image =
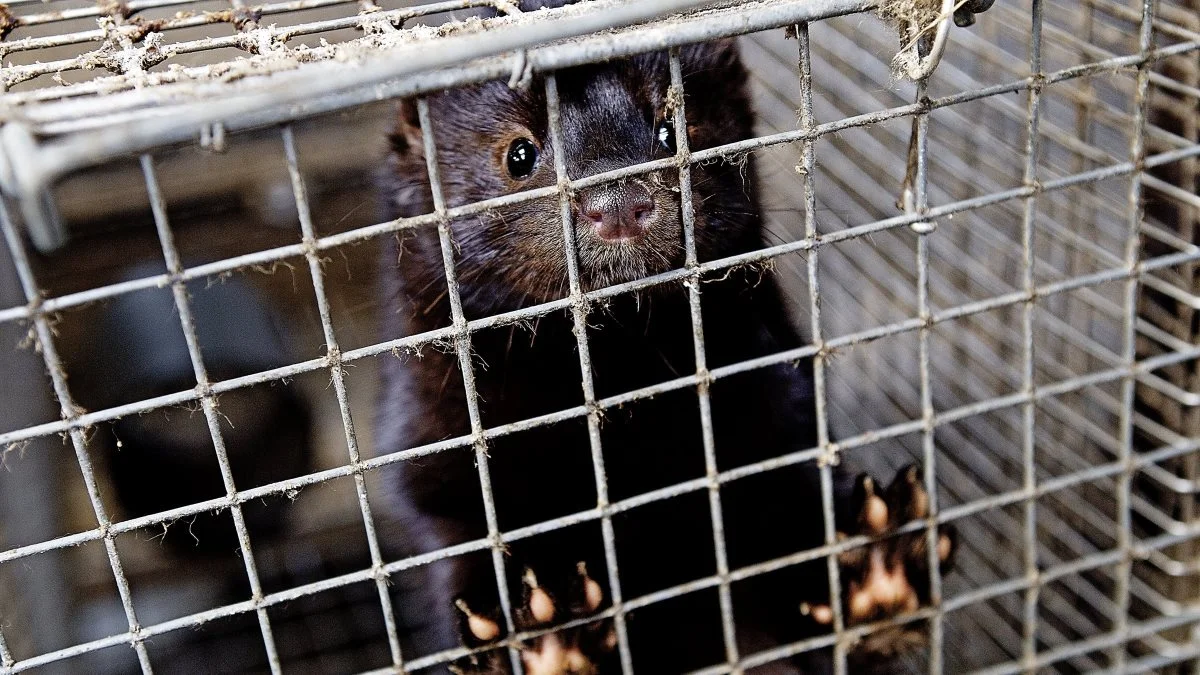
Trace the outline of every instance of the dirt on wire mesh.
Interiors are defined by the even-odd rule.
[[[893,74],[900,78],[912,70],[909,66],[913,65],[914,55],[910,48],[914,42],[927,38],[932,39],[941,21],[951,18],[942,14],[943,0],[882,0],[874,11],[882,20],[894,26],[899,34],[900,48],[892,62]],[[955,0],[954,11],[970,3],[970,0]]]

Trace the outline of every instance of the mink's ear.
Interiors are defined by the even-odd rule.
[[[724,65],[728,65],[738,59],[738,47],[737,38],[733,37],[728,37],[712,41],[709,43],[717,59]]]
[[[530,12],[545,8],[552,9],[574,4],[582,0],[517,0],[516,3],[520,12]],[[494,18],[503,15],[497,8],[489,8],[481,11],[481,18]],[[973,0],[977,2],[983,0]]]
[[[680,52],[681,60],[681,66],[685,74],[702,75],[709,71],[724,71],[728,73],[730,69],[740,69],[739,53],[736,38],[725,38],[702,43],[685,46]]]
[[[556,8],[571,4],[575,4],[578,0],[520,0],[519,7],[522,12],[534,11],[538,9],[547,8]]]
[[[389,138],[393,151],[400,155],[423,155],[423,145],[422,132],[419,121],[416,103],[411,99],[403,99],[400,103],[396,118],[396,125]]]
[[[686,90],[693,99],[697,92],[704,92],[702,98],[709,102],[715,103],[725,97],[744,97],[746,85],[749,76],[740,59],[738,44],[735,38],[727,38],[688,46],[680,50],[680,62]]]
[[[752,137],[754,120],[749,94],[749,74],[740,61],[737,39],[730,38],[688,46],[679,51],[684,81],[684,90],[687,98],[688,138],[693,149],[703,149],[713,145]]]

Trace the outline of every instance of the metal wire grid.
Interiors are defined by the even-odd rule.
[[[1190,368],[1174,368],[1163,373],[1165,387],[1139,389],[1138,396],[1139,407],[1181,433],[1200,434],[1200,384],[1196,363]],[[1196,457],[1187,457],[1182,461],[1153,468],[1148,474],[1144,499],[1159,497],[1170,517],[1154,519],[1147,529],[1178,530],[1178,522],[1188,522],[1195,518],[1198,480]],[[1152,78],[1151,85],[1159,87],[1155,101],[1156,123],[1186,137],[1198,137],[1197,120],[1187,112],[1195,108],[1187,104],[1199,84],[1197,64],[1192,60],[1176,59],[1164,65],[1163,72],[1171,75],[1161,86],[1158,78]],[[1148,189],[1168,196],[1174,208],[1167,210],[1165,218],[1174,218],[1175,234],[1185,241],[1197,242],[1198,205],[1197,163],[1192,160],[1181,164],[1174,171],[1160,176],[1147,176],[1146,185]],[[1171,336],[1185,341],[1200,342],[1200,324],[1196,322],[1197,294],[1166,292],[1144,295],[1141,306],[1143,314]],[[1198,568],[1196,542],[1188,542],[1154,558],[1149,582],[1167,598],[1166,604],[1195,594]],[[1193,2],[1184,2],[1175,20],[1193,30],[1200,29],[1200,8]],[[1180,269],[1174,281],[1179,289],[1199,289],[1198,266],[1190,265]],[[1180,631],[1169,637],[1178,642],[1195,641],[1195,629],[1190,632]],[[1157,348],[1151,343],[1139,348],[1149,352]]]
[[[238,1],[229,8],[193,0],[133,0],[129,2],[97,3],[45,11],[46,3],[20,0],[7,3],[9,10],[0,31],[6,36],[15,31],[30,35],[2,43],[0,55],[10,58],[2,80],[5,90],[46,75],[61,81],[89,79],[97,69],[115,75],[142,75],[163,63],[162,72],[171,72],[173,60],[191,54],[229,48],[251,55],[302,55],[309,61],[333,58],[334,49],[289,48],[289,44],[309,35],[323,35],[328,43],[353,43],[360,32],[369,36],[398,32],[407,22],[450,12],[484,7],[512,11],[512,5],[502,0],[452,0],[388,9],[368,0],[297,0],[251,5]],[[293,25],[264,24],[273,20],[289,21],[294,13],[324,9],[326,14],[353,14]],[[134,86],[134,79],[119,83],[110,79],[85,87],[75,87],[74,95],[111,92]],[[185,29],[208,26],[228,23],[234,30],[234,35],[191,39]],[[28,100],[55,100],[63,95],[52,90],[31,93]],[[180,7],[185,9],[157,19],[144,19],[144,15]],[[99,23],[101,27],[70,31],[82,21]],[[84,50],[63,59],[61,54],[70,45]],[[176,74],[162,79],[167,82],[180,76]],[[177,36],[183,39],[168,41],[164,38]],[[64,23],[68,32],[57,29]],[[99,42],[94,50],[86,47]]]
[[[1071,559],[1113,530],[1110,505],[1103,493],[1038,499],[1039,552],[1022,547],[1022,514],[995,510],[971,521],[974,535],[962,542],[957,573],[950,578],[951,591],[985,585],[1021,572],[996,560],[1036,555],[1056,563]],[[940,264],[931,265],[938,305],[949,308],[975,297],[1001,295],[1021,287],[1023,211],[1017,203],[947,222],[932,243]],[[953,108],[935,115],[937,168],[931,183],[940,202],[1003,188],[1012,171],[1021,172],[1027,158],[1010,155],[1015,125],[1026,126],[1027,107],[995,97],[985,107]],[[1000,309],[957,324],[952,335],[943,330],[932,360],[937,409],[953,408],[1020,389],[1022,308]],[[1105,245],[1126,241],[1127,209],[1109,196],[1113,188],[1102,185],[1039,197],[1037,277],[1066,278],[1122,263],[1123,245],[1114,256]],[[1124,311],[1109,285],[1088,288],[1040,304],[1035,350],[1038,381],[1061,379],[1117,363]],[[893,290],[915,282],[916,269],[893,262],[915,255],[901,231],[873,236],[872,246],[836,247],[824,291],[834,334],[862,329],[861,313],[882,325],[906,314],[916,303]],[[940,445],[946,448],[938,467],[941,489],[954,505],[1017,487],[1003,472],[1023,470],[1021,410],[976,416],[939,429]],[[833,395],[842,433],[858,433],[917,416],[917,345],[884,343],[864,357],[840,356],[841,368],[855,377]],[[887,194],[870,197],[870,187],[899,181],[877,167],[903,166],[906,131],[895,125],[874,134],[859,133],[830,142],[840,153],[827,153],[822,183],[827,227],[845,227],[890,211]],[[1096,386],[1065,400],[1039,400],[1036,424],[1038,473],[1052,476],[1113,460],[1120,446],[1102,411],[1111,411],[1113,429],[1120,401]],[[1043,171],[1066,173],[1111,162],[1114,140],[1086,131],[1099,118],[1118,128],[1130,127],[1123,108],[1084,95],[1093,85],[1084,80],[1053,90],[1049,119],[1043,121]],[[818,61],[822,73],[823,115],[829,119],[893,102],[886,68],[873,63],[873,52],[891,39],[854,26],[823,35]],[[935,80],[953,88],[972,86],[971,73],[1014,72],[1024,59],[1023,9],[1003,5],[977,29],[956,34],[962,42],[948,53]],[[995,607],[959,612],[949,621],[951,671],[959,672],[1019,655],[1007,649],[1021,643],[1023,603],[1015,600]],[[1040,645],[1065,644],[1107,629],[1093,612],[1111,615],[1101,586],[1082,576],[1065,579],[1041,597]],[[1172,590],[1156,579],[1158,567],[1180,576],[1193,559],[1182,549],[1171,558],[1155,552],[1134,573],[1135,615],[1170,614],[1195,597],[1194,576],[1181,577]],[[1133,499],[1137,536],[1189,530],[1189,519],[1173,515],[1192,488],[1170,477],[1168,468],[1150,465],[1157,493],[1143,485]],[[1065,6],[1046,28],[1053,59],[1062,61],[1064,47],[1092,58],[1111,57],[1100,44],[1123,45],[1129,38],[1120,32],[1094,45],[1087,29],[1076,36],[1063,30],[1063,14],[1073,29],[1086,9]],[[1141,316],[1136,323],[1140,342],[1155,345],[1145,353],[1188,348],[1197,340],[1173,313],[1154,320],[1183,338],[1175,338]],[[1141,404],[1135,411],[1139,434],[1154,434],[1149,447],[1197,435],[1195,428],[1177,421],[1161,427]],[[1143,282],[1143,295],[1160,286],[1184,303],[1195,300],[1194,285],[1171,270]],[[1140,394],[1158,393],[1185,407],[1191,396],[1162,378],[1163,371],[1140,378]],[[1146,221],[1142,231],[1152,240],[1190,241],[1174,235],[1171,223]],[[786,110],[798,102],[767,99],[771,130],[788,124]],[[883,475],[905,461],[881,453],[857,457]],[[1086,11],[1118,16],[1133,14],[1115,3],[1089,3]],[[772,44],[750,56],[783,62],[787,49]],[[1065,99],[1104,109],[1077,116],[1058,102]],[[1089,670],[1104,667],[1100,661],[1076,658],[1074,668]],[[1151,651],[1175,654],[1176,646],[1158,639]],[[901,438],[911,457],[920,456],[920,445]],[[1165,139],[1164,129],[1151,126],[1148,137]],[[1180,496],[1163,496],[1161,483]],[[870,423],[846,423],[868,417]]]
[[[0,101],[13,107],[6,115],[15,121],[0,133],[7,163],[0,163],[0,180],[7,192],[19,198],[23,216],[35,244],[45,251],[61,245],[64,232],[47,193],[51,183],[65,174],[118,156],[193,140],[195,129],[201,129],[201,138],[219,146],[226,132],[258,128],[389,98],[417,95],[438,89],[511,76],[517,83],[525,73],[543,72],[621,56],[868,9],[865,0],[751,0],[750,4],[724,2],[709,10],[690,13],[629,30],[609,32],[612,27],[634,24],[706,3],[702,0],[658,0],[654,3],[630,3],[623,0],[594,0],[567,8],[561,20],[543,21],[540,14],[509,17],[487,28],[488,40],[481,40],[478,31],[440,37],[438,50],[401,40],[370,52],[362,50],[301,68],[273,72],[271,77],[154,85],[102,96],[70,97],[77,87],[63,87],[47,102],[28,101],[17,92]]]
[[[805,179],[806,237],[744,256],[697,265],[692,250],[688,268],[592,293],[581,293],[575,280],[571,297],[552,303],[477,321],[465,321],[459,313],[452,327],[340,354],[330,341],[326,357],[239,379],[207,384],[197,358],[198,389],[73,418],[64,405],[64,420],[4,434],[0,440],[12,443],[40,435],[67,432],[79,438],[82,427],[100,420],[193,399],[210,400],[226,390],[312,370],[330,368],[336,384],[343,363],[437,340],[454,340],[461,350],[473,331],[569,308],[578,318],[586,311],[586,302],[662,282],[695,279],[699,273],[760,261],[797,251],[808,252],[814,344],[791,352],[704,372],[616,397],[594,401],[591,395],[585,405],[495,429],[481,429],[474,415],[473,435],[366,461],[353,457],[350,465],[242,492],[231,486],[227,497],[136,520],[105,524],[98,511],[98,529],[0,553],[0,563],[90,540],[104,540],[107,545],[117,533],[215,508],[234,508],[248,500],[348,475],[361,478],[365,471],[432,452],[473,445],[480,450],[489,438],[569,418],[595,418],[603,409],[674,389],[696,386],[702,393],[708,382],[756,367],[813,355],[818,364],[818,390],[823,392],[824,361],[833,350],[915,331],[922,338],[921,418],[850,438],[834,446],[825,442],[819,448],[729,472],[716,472],[710,463],[709,476],[613,504],[600,503],[595,509],[503,534],[495,529],[494,510],[490,517],[490,538],[451,549],[383,565],[377,554],[377,542],[372,542],[374,568],[228,606],[167,623],[139,628],[129,603],[125,606],[130,620],[131,632],[16,663],[7,651],[0,652],[7,670],[20,670],[112,645],[130,643],[138,648],[150,636],[245,611],[265,616],[263,608],[322,590],[369,579],[381,584],[388,574],[463,552],[498,548],[502,543],[580,522],[601,519],[642,504],[705,488],[710,494],[714,519],[719,519],[719,484],[784,465],[826,457],[886,438],[896,438],[914,432],[922,434],[930,487],[935,474],[932,435],[937,428],[984,413],[1019,406],[1024,411],[1047,398],[1110,381],[1128,391],[1135,380],[1167,365],[1196,359],[1200,351],[1193,345],[1139,361],[1130,353],[1120,366],[1035,388],[1028,386],[1021,393],[936,412],[930,398],[928,332],[940,324],[1006,306],[1022,307],[1023,313],[1030,313],[1035,300],[1115,281],[1133,287],[1150,272],[1200,258],[1195,246],[1182,246],[1174,253],[1140,261],[1135,257],[1124,265],[1079,277],[1035,285],[1030,269],[1032,258],[1026,257],[1026,285],[1022,291],[964,304],[939,312],[928,307],[927,293],[929,262],[927,244],[918,243],[922,311],[916,318],[823,341],[820,335],[816,255],[822,247],[913,224],[925,232],[917,242],[925,242],[932,230],[920,226],[927,221],[1015,199],[1029,204],[1038,196],[1117,176],[1135,177],[1140,167],[1155,167],[1200,153],[1196,147],[1182,147],[1142,159],[1136,151],[1129,161],[927,209],[926,212],[886,219],[818,236],[811,206],[814,193],[811,179]],[[318,252],[362,237],[405,228],[438,224],[444,245],[449,243],[449,230],[444,223],[455,216],[478,212],[480,209],[558,193],[679,163],[682,181],[687,181],[688,167],[695,162],[731,156],[777,143],[801,141],[804,166],[814,164],[813,142],[834,132],[910,115],[928,115],[932,111],[966,101],[1021,90],[1029,92],[1031,111],[1036,112],[1040,84],[1058,82],[1122,64],[1139,67],[1139,82],[1148,79],[1150,65],[1171,54],[1192,53],[1199,46],[1195,40],[1152,51],[1147,40],[1140,47],[1137,56],[1124,56],[1045,74],[1034,78],[817,125],[802,106],[801,129],[692,154],[682,147],[679,157],[573,182],[560,174],[560,186],[451,210],[441,206],[434,215],[380,225],[345,235],[317,239],[301,215],[304,241],[298,252],[294,246],[217,263],[231,269],[245,265],[251,259],[282,259],[302,252],[309,262],[315,286],[321,289]],[[937,610],[926,609],[915,616],[935,619],[934,639],[938,639],[936,623],[944,613],[1013,591],[1026,593],[1026,608],[1046,584],[1099,565],[1124,564],[1123,575],[1127,580],[1131,555],[1155,551],[1195,537],[1194,529],[1139,541],[1132,541],[1129,520],[1129,479],[1135,471],[1163,460],[1197,450],[1197,438],[1178,438],[1147,454],[1131,454],[1131,440],[1123,438],[1123,460],[1046,481],[1032,478],[1032,459],[1027,460],[1022,489],[936,512],[928,523],[912,524],[906,530],[925,527],[931,532],[937,523],[964,518],[1010,504],[1033,508],[1033,499],[1101,477],[1121,477],[1125,519],[1122,540],[1116,548],[950,597]],[[1037,615],[1026,614],[1023,658],[993,669],[994,672],[1010,672],[1051,665],[1090,650],[1122,647],[1126,642],[1174,625],[1194,624],[1198,613],[1193,608],[1172,617],[1124,624],[1117,629],[1058,650],[1039,651],[1029,648],[1036,631]],[[614,607],[606,613],[619,621],[630,610],[701,588],[727,588],[729,583],[782,566],[824,556],[832,562],[832,554],[864,542],[861,538],[798,554],[771,563],[727,572],[651,595],[621,602],[616,567],[611,565]],[[844,669],[844,648],[852,638],[875,626],[840,630],[835,634],[738,660],[728,636],[733,631],[727,600],[723,600],[729,663],[710,672],[733,672],[814,646],[835,644],[840,668]],[[43,324],[49,310],[36,304],[31,271],[11,222],[4,221],[6,237],[21,271],[32,305],[5,311],[7,320],[32,317],[37,327]],[[308,211],[290,129],[283,132],[298,208],[302,215]],[[416,669],[460,655],[461,650],[400,663],[399,649],[394,647],[393,669]],[[165,255],[169,263],[175,255],[160,196],[153,197]],[[812,92],[806,26],[801,26],[801,92]],[[346,434],[354,453],[354,428],[344,398],[344,383],[338,387]],[[52,374],[57,365],[50,334],[39,329],[43,352]],[[173,269],[169,277],[177,289],[184,279],[207,275],[199,268]],[[332,322],[324,299],[318,291],[323,328],[332,340]],[[270,621],[260,621],[273,669],[281,667],[270,649]],[[370,509],[360,479],[358,498],[370,533]],[[1122,428],[1134,424],[1131,401],[1122,407]],[[142,159],[152,196],[155,195],[152,163],[148,157]],[[1031,341],[1026,342],[1026,385],[1031,385]],[[131,290],[136,284],[95,289],[104,295]],[[120,561],[110,546],[110,562],[119,581]],[[85,302],[88,294],[79,294],[67,300],[63,307]],[[86,476],[88,471],[85,448],[75,444]],[[1143,35],[1149,26],[1150,4],[1143,5]],[[823,426],[827,426],[824,393],[818,396]],[[1117,604],[1128,603],[1128,587],[1117,591]],[[586,342],[581,346],[581,368],[587,378]],[[597,464],[598,495],[603,486],[602,465]],[[702,360],[702,334],[697,333],[697,357]],[[1035,6],[1034,26],[1041,24],[1041,6]],[[694,304],[699,298],[698,284],[690,285]],[[481,462],[481,480],[486,488],[486,462]],[[673,60],[673,78],[678,86],[678,62]],[[1032,538],[1026,540],[1026,551],[1036,551]],[[389,641],[396,646],[394,627],[389,627]],[[592,442],[594,458],[598,459],[598,440]],[[494,556],[500,575],[504,559]],[[922,139],[927,138],[924,123],[918,125]],[[936,672],[942,665],[936,659],[929,667]],[[612,536],[605,536],[611,559]],[[1144,104],[1144,87],[1140,88],[1139,107]],[[249,551],[249,541],[242,536],[243,551]],[[1026,256],[1032,256],[1032,242],[1025,246]],[[448,265],[453,295],[453,267]],[[623,646],[623,659],[628,667],[628,652]],[[553,79],[549,82],[551,100],[553,101]],[[828,491],[828,472],[822,481]],[[436,172],[431,178],[437,192]],[[1036,116],[1029,117],[1036,131]],[[831,562],[830,575],[838,571]],[[1033,232],[1028,218],[1025,229]],[[248,561],[247,575],[254,574]],[[554,104],[551,103],[551,119],[554,120]],[[706,450],[711,450],[711,440],[706,441]]]

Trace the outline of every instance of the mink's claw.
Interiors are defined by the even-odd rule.
[[[929,516],[930,498],[921,483],[921,469],[915,464],[900,470],[891,484],[881,492],[869,476],[860,476],[856,482],[852,499],[857,506],[852,523],[848,523],[847,531],[838,533],[839,538],[861,535],[886,538],[839,554],[844,619],[847,625],[866,623],[912,612],[929,602],[929,561],[926,531],[921,530],[888,537],[888,533],[911,521]],[[867,635],[855,650],[855,656],[871,658],[892,656],[924,643],[924,629],[919,621],[885,628]],[[940,571],[948,571],[955,547],[955,534],[949,525],[940,525],[937,538],[937,556]],[[829,605],[812,605],[805,603],[801,611],[819,624],[832,624],[833,612]]]
[[[523,642],[519,648],[526,675],[601,675],[616,646],[616,635],[610,620],[601,620],[568,629],[555,631]],[[527,568],[522,578],[523,602],[513,613],[517,631],[532,631],[590,616],[600,608],[604,600],[604,592],[600,584],[589,576],[586,565],[580,562],[567,576],[564,582],[553,586],[544,585],[533,568]],[[492,617],[478,614],[460,599],[456,604],[463,616],[461,634],[467,647],[482,646],[497,640],[501,633],[500,623]],[[452,668],[458,675],[504,675],[509,673],[509,662],[506,650],[496,649],[464,658]]]

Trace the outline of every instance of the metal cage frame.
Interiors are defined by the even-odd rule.
[[[175,83],[92,97],[102,87],[85,83],[64,88],[60,101],[46,100],[44,90],[6,94],[0,100],[7,122],[0,132],[0,183],[9,202],[0,206],[0,226],[20,280],[25,304],[0,309],[0,322],[30,324],[59,404],[62,419],[0,433],[0,448],[57,435],[68,437],[82,471],[97,527],[0,552],[0,564],[88,542],[103,542],[129,627],[125,633],[19,660],[9,651],[0,626],[0,673],[16,673],[118,645],[131,645],[145,674],[153,671],[146,640],[236,614],[256,614],[271,672],[283,672],[267,608],[358,581],[376,584],[393,662],[380,672],[411,672],[467,655],[465,647],[409,660],[402,652],[387,581],[391,575],[450,556],[491,551],[515,672],[522,672],[517,642],[565,627],[514,634],[503,549],[507,543],[578,523],[600,521],[609,571],[612,608],[574,624],[613,618],[624,672],[634,672],[623,618],[630,611],[701,589],[718,589],[726,661],[701,673],[737,673],[808,650],[833,646],[838,673],[846,672],[846,652],[863,635],[898,622],[930,621],[930,673],[942,673],[943,623],[946,613],[1005,594],[1022,593],[1025,609],[1019,658],[978,672],[1034,672],[1090,651],[1111,649],[1111,671],[1129,672],[1146,666],[1127,662],[1126,644],[1145,635],[1200,624],[1200,606],[1146,621],[1130,620],[1130,580],[1134,561],[1200,536],[1200,520],[1187,530],[1138,539],[1132,529],[1132,481],[1147,466],[1200,452],[1200,437],[1184,432],[1149,452],[1135,451],[1135,391],[1163,367],[1200,360],[1200,346],[1192,343],[1145,359],[1137,355],[1139,288],[1152,271],[1200,261],[1197,243],[1178,242],[1173,252],[1147,258],[1142,248],[1144,186],[1152,169],[1200,155],[1194,142],[1151,154],[1145,137],[1148,91],[1155,66],[1169,57],[1200,52],[1200,34],[1169,25],[1177,43],[1155,47],[1155,1],[1141,1],[1136,51],[1050,72],[1042,66],[1043,1],[1034,0],[1028,77],[931,99],[922,80],[913,103],[818,124],[813,112],[809,23],[870,8],[864,0],[753,0],[671,17],[671,12],[704,3],[598,1],[584,11],[496,19],[486,46],[475,36],[440,38],[445,50],[408,60],[417,50],[400,39],[384,58],[366,55],[352,67],[332,59],[242,82]],[[444,203],[427,105],[418,98],[434,212],[321,237],[315,230],[290,121],[374,101],[502,78],[516,86],[532,73],[545,74],[550,136],[557,143],[561,133],[555,71],[569,66],[659,49],[670,50],[672,100],[683,101],[678,47],[683,44],[783,27],[795,30],[800,104],[798,128],[695,152],[680,138],[676,156],[579,179],[569,177],[564,158],[556,156],[557,185],[452,208]],[[849,627],[842,615],[837,554],[871,542],[870,538],[834,538],[830,464],[847,450],[914,433],[922,437],[924,484],[933,501],[929,517],[899,529],[928,535],[933,605],[893,620]],[[191,267],[182,264],[155,171],[153,149],[190,140],[278,124],[300,223],[301,242]],[[63,174],[131,153],[139,154],[167,273],[47,298],[41,293],[25,239],[48,251],[63,240],[46,192]],[[102,410],[83,412],[74,403],[51,323],[54,313],[142,289],[170,286],[194,369],[195,388]],[[288,258],[303,258],[308,265],[325,341],[325,356],[233,379],[212,381],[201,354],[185,282]],[[322,252],[412,228],[438,228],[453,317],[452,326],[354,349],[339,348],[325,285]],[[201,405],[217,453],[226,496],[139,518],[113,521],[98,490],[86,432],[91,425],[183,403]],[[341,467],[246,490],[234,484],[215,404],[222,393],[311,372],[327,372],[335,390],[349,454]],[[569,283],[568,297],[496,316],[467,320],[459,303],[450,220],[490,209],[556,195],[560,201]],[[602,289],[584,292],[579,281],[570,204],[572,191],[661,169],[678,170],[686,260],[683,268]],[[248,600],[152,625],[141,624],[115,540],[120,534],[220,509],[232,513],[252,594]],[[472,433],[391,455],[367,458],[361,453],[345,381],[345,364],[437,343],[454,344],[463,373]],[[241,509],[246,502],[352,476],[371,556],[371,568],[278,592],[264,593]],[[804,225],[801,238],[701,264],[696,256],[690,168],[698,163],[731,159],[785,143],[799,146]],[[489,536],[439,551],[394,561],[384,560],[364,476],[386,466],[457,448],[474,448]],[[486,429],[480,419],[470,347],[472,333],[569,310],[578,340],[583,404],[528,420]],[[807,265],[809,345],[754,360],[710,369],[705,362],[700,275],[770,260],[803,252]],[[598,399],[593,387],[585,324],[593,302],[668,282],[688,287],[697,372],[621,395]],[[708,395],[711,383],[743,372],[810,357],[814,360],[819,446],[724,472],[716,465]],[[509,531],[500,531],[491,495],[487,448],[490,439],[574,418],[587,421],[598,500],[595,508]],[[916,169],[911,212],[831,232],[817,231],[817,142],[840,132],[903,118],[914,120]],[[684,388],[698,391],[707,475],[616,503],[608,500],[599,428],[604,410]],[[1024,171],[1020,186],[931,206],[927,190],[929,117],[939,109],[1007,94],[1024,95],[1027,121]],[[827,545],[742,569],[729,569],[722,530],[720,486],[773,468],[819,461]],[[917,238],[918,315],[835,338],[824,338],[819,273],[822,250],[848,240],[907,229]],[[1132,141],[1125,161],[1050,179],[1038,175],[1039,124],[1046,86],[1121,68],[1136,71]],[[611,524],[612,516],[647,503],[707,491],[718,574],[637,598],[623,597]],[[1003,203],[1023,205],[1021,289],[937,311],[929,303],[930,237],[937,235],[937,220]],[[1038,196],[1113,178],[1129,178],[1127,247],[1120,263],[1094,273],[1042,284],[1034,276],[1034,253]],[[918,338],[920,418],[831,442],[826,385],[827,362],[837,350],[902,334]],[[931,334],[938,325],[1005,307],[1021,307],[1021,391],[952,409],[935,409],[930,369]],[[739,653],[729,585],[782,567],[824,558],[833,594],[833,633],[749,655]],[[1121,364],[1041,385],[1035,380],[1035,302],[1113,281],[1124,285]],[[1022,488],[962,505],[938,508],[936,433],[943,426],[1004,408],[1023,411]],[[1104,382],[1120,384],[1120,447],[1116,460],[1049,480],[1038,480],[1034,464],[1037,402]],[[935,557],[938,526],[1006,506],[1020,506],[1024,515],[1024,575],[945,598]],[[1037,559],[1037,498],[1102,478],[1116,480],[1119,527],[1116,547],[1048,568]],[[1037,648],[1039,588],[1070,575],[1113,564],[1118,568],[1113,630],[1048,651]],[[412,19],[416,12],[371,10],[354,19],[360,23]],[[7,84],[54,70],[48,65],[0,69]],[[454,0],[435,7],[488,5],[511,14],[516,9],[502,0]],[[101,39],[102,30],[55,38],[62,42]],[[1174,661],[1200,659],[1200,646],[1193,641]],[[683,104],[674,108],[675,128],[687,127]],[[51,38],[30,38],[21,47],[51,46]],[[141,54],[144,46],[130,45],[112,58]],[[27,231],[19,229],[12,205],[18,204]],[[128,10],[177,4],[145,1]],[[123,78],[146,78],[140,65]],[[281,30],[252,27],[277,37]],[[642,24],[593,35],[596,30]]]

